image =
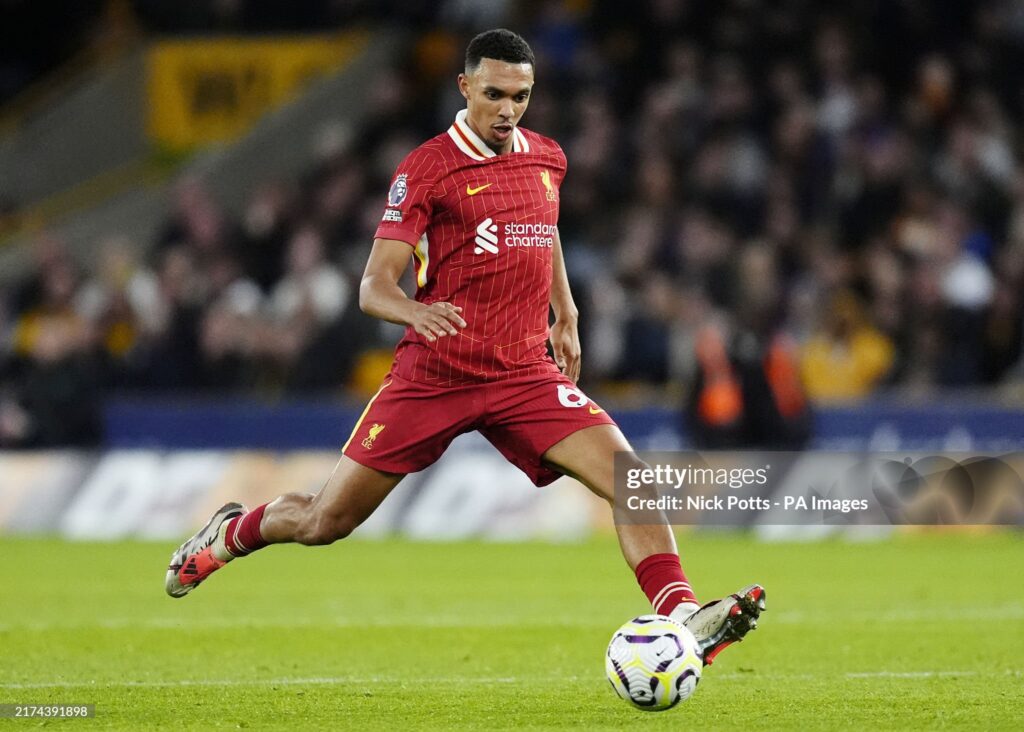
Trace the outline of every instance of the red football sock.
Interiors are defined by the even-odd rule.
[[[697,603],[697,600],[685,575],[682,570],[679,557],[675,554],[664,553],[652,555],[644,559],[637,567],[635,572],[639,584],[650,601],[655,613],[668,616],[679,604],[685,602]]]
[[[268,545],[268,543],[260,533],[260,524],[265,510],[268,504],[264,504],[243,515],[230,520],[226,531],[225,544],[229,553],[236,557],[245,556]]]

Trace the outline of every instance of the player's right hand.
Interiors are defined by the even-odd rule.
[[[430,342],[434,342],[440,337],[458,335],[458,328],[466,328],[466,322],[460,315],[462,308],[446,302],[435,302],[419,309],[413,317],[411,324],[415,331],[426,338]]]

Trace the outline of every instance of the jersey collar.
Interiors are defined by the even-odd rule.
[[[460,150],[472,159],[479,161],[494,157],[497,155],[470,127],[466,122],[468,110],[464,109],[456,114],[455,122],[448,130],[448,134]],[[530,152],[530,146],[525,136],[517,127],[513,127],[513,152]]]

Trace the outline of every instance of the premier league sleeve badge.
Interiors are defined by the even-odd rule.
[[[404,173],[397,176],[391,186],[388,196],[388,206],[393,207],[400,207],[406,198],[408,193],[407,174]]]

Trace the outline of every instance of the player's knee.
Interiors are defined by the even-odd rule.
[[[328,543],[346,538],[357,528],[358,522],[347,516],[335,517],[329,520],[325,533],[330,539]]]
[[[622,474],[628,474],[632,471],[641,471],[650,468],[650,465],[645,461],[641,459],[633,452],[628,452],[621,455],[618,459],[620,461],[617,466]]]
[[[299,533],[299,542],[308,545],[327,545],[349,536],[358,524],[344,515],[334,516],[319,514],[311,517],[309,521],[305,522]]]
[[[595,489],[595,493],[613,507],[616,505],[617,496],[622,496],[624,487],[628,484],[629,476],[637,475],[650,467],[646,462],[642,460],[633,452],[623,452],[616,457],[614,470],[603,476],[600,487]],[[641,489],[631,488],[625,492],[629,495],[635,495],[639,492],[644,493]]]

